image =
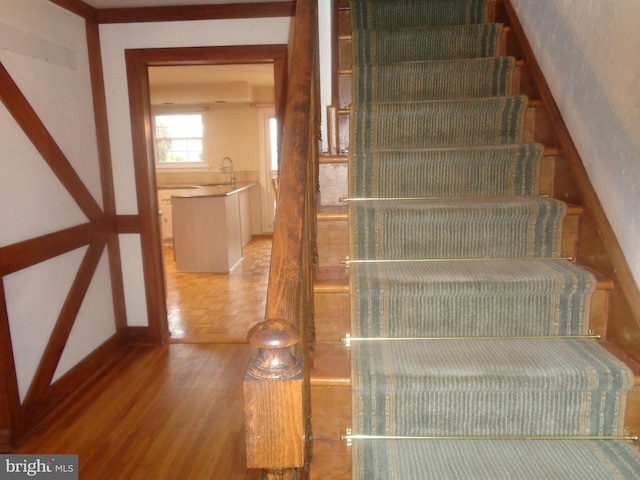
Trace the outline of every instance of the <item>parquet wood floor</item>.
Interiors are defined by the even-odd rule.
[[[244,248],[242,261],[230,273],[184,273],[176,272],[172,246],[165,246],[165,264],[167,283],[167,305],[169,329],[171,333],[171,342],[180,343],[246,343],[246,336],[250,327],[264,319],[271,244],[271,237],[256,237]]]
[[[79,455],[79,478],[95,480],[257,480],[260,472],[246,468],[242,382],[253,348],[245,344],[249,328],[264,317],[271,239],[266,237],[253,240],[245,248],[243,261],[229,274],[208,274],[176,273],[171,248],[166,249],[169,322],[173,340],[168,345],[131,347],[124,359],[84,391],[71,407],[45,423],[18,449],[17,453],[71,453]]]

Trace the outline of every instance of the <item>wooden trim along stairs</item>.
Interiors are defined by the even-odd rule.
[[[496,0],[490,7],[496,22],[504,23],[502,53],[516,57],[517,63],[512,94],[526,94],[530,100],[526,117],[525,140],[540,142],[545,146],[541,172],[541,192],[570,204],[570,215],[563,242],[563,252],[597,275],[597,290],[592,300],[590,326],[595,333],[602,336],[604,346],[627,364],[636,375],[636,384],[640,386],[640,294],[574,145],[512,5],[509,0]],[[337,480],[351,478],[351,461],[349,448],[339,438],[351,424],[349,354],[340,342],[340,337],[350,330],[349,284],[345,269],[340,263],[348,254],[348,232],[346,207],[338,200],[348,192],[349,107],[351,100],[351,50],[349,0],[335,0],[338,23],[334,50],[338,58],[335,84],[338,91],[327,115],[329,122],[328,154],[320,157],[320,206],[317,219],[319,269],[314,289],[316,342],[316,355],[311,377],[314,438],[314,459],[311,470],[311,479],[331,478]],[[632,435],[640,434],[640,394],[637,389],[628,396],[626,425]]]

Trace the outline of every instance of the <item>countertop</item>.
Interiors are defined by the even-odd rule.
[[[172,198],[187,198],[210,197],[222,197],[232,195],[257,185],[257,182],[237,182],[234,184],[195,185],[192,185],[181,187],[186,189],[185,191],[179,194],[172,195]]]

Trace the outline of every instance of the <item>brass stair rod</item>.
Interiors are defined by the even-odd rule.
[[[341,342],[345,343],[345,347],[350,347],[352,342],[369,342],[392,341],[409,341],[413,340],[430,341],[453,340],[476,340],[499,339],[511,340],[518,339],[591,339],[598,340],[602,339],[601,335],[596,334],[591,330],[587,335],[544,335],[536,336],[532,335],[524,336],[462,336],[406,337],[351,337],[349,333],[341,337]]]
[[[491,257],[469,258],[427,258],[405,259],[364,259],[352,260],[348,257],[347,257],[339,263],[348,268],[350,264],[381,263],[405,263],[432,262],[475,261],[493,261],[538,260],[558,260],[573,261],[573,257]]]
[[[389,436],[367,435],[357,435],[348,433],[341,436],[341,440],[349,442],[353,440],[472,440],[476,441],[481,440],[515,440],[519,441],[530,440],[543,440],[547,441],[552,440],[578,440],[591,441],[595,440],[620,441],[638,441],[640,437],[632,435],[610,436],[516,436]]]
[[[339,198],[338,202],[342,204],[346,204],[350,202],[382,201],[390,201],[433,200],[466,199],[492,199],[513,198],[513,195],[469,195],[467,196],[439,196],[417,197],[350,197],[344,196]],[[523,197],[550,198],[548,194],[541,194],[539,195],[520,195]]]

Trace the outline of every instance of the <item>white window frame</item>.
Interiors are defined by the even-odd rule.
[[[206,131],[204,114],[206,109],[201,107],[183,108],[158,108],[152,110],[151,121],[155,167],[159,170],[169,170],[173,171],[180,170],[185,170],[194,171],[194,170],[207,171],[211,169],[205,157],[206,147]],[[156,124],[155,120],[157,115],[188,115],[195,114],[201,115],[203,124],[203,131],[201,139],[203,147],[202,161],[196,162],[162,162],[158,161],[157,154]]]

